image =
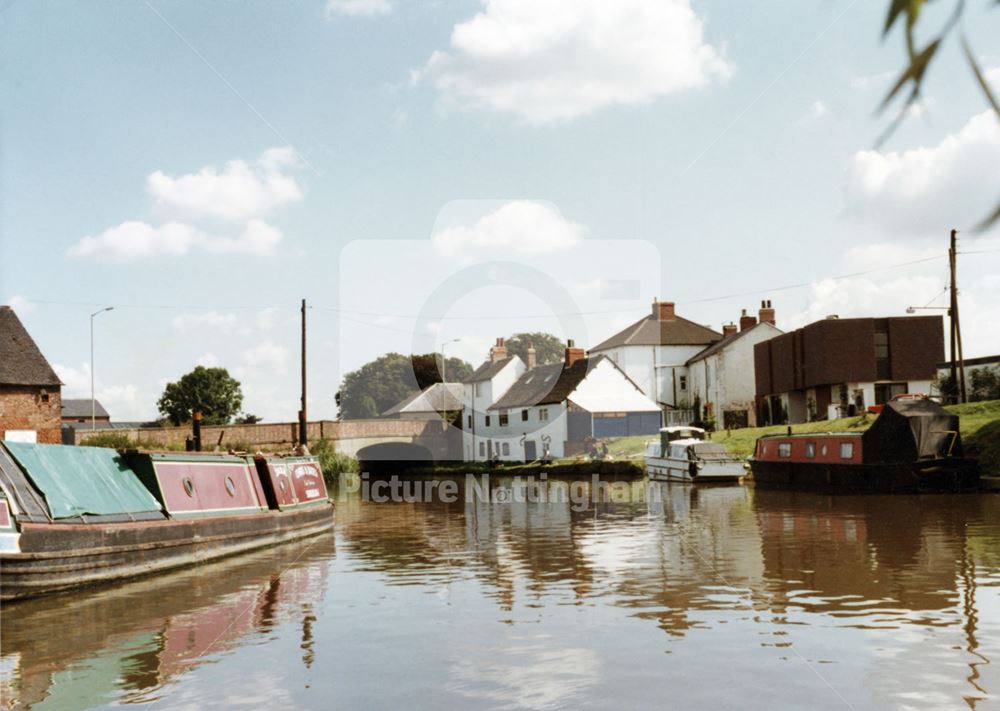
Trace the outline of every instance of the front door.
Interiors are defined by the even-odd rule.
[[[525,462],[531,462],[537,460],[536,442],[533,440],[526,440],[524,444],[525,458]]]

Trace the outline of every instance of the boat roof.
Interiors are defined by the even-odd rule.
[[[669,432],[690,431],[694,431],[702,433],[707,432],[702,428],[691,426],[674,426],[669,426],[660,428],[658,432]]]
[[[827,431],[829,432],[816,432],[794,433],[790,434],[786,433],[778,433],[763,435],[759,439],[782,438],[808,438],[843,437],[861,437],[865,433],[862,431],[840,432]]]

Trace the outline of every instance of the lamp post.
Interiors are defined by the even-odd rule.
[[[90,347],[91,365],[90,369],[91,373],[91,427],[92,431],[96,429],[96,409],[94,363],[94,318],[100,314],[115,309],[111,306],[98,310],[90,315]]]
[[[445,375],[446,369],[445,350],[445,346],[454,343],[461,341],[461,338],[456,338],[442,344],[441,346],[442,364],[441,369],[442,383],[447,383]]]

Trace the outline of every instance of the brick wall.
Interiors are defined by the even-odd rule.
[[[376,420],[318,421],[308,423],[308,435],[311,442],[324,438],[333,440],[367,438],[409,436],[417,437],[440,435],[448,429],[448,423],[440,420],[419,420],[375,419]],[[204,450],[212,450],[218,443],[224,450],[234,445],[251,447],[293,445],[298,439],[298,423],[261,423],[252,425],[202,426],[202,444]],[[132,441],[163,447],[183,447],[187,436],[191,434],[191,427],[144,428],[113,430],[98,430],[98,434],[111,432],[125,435]],[[93,434],[84,423],[75,429],[74,440],[77,445]]]
[[[33,430],[37,432],[37,441],[41,443],[50,443],[57,444],[61,442],[61,402],[59,388],[51,386],[44,388],[33,386],[0,385],[0,440],[4,437],[7,430]],[[43,389],[47,394],[47,401],[42,394]]]

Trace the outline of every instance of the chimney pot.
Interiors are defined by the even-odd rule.
[[[733,323],[729,323],[727,324],[723,324],[723,337],[726,338],[733,335],[738,332],[737,326]]]
[[[568,339],[565,351],[564,368],[567,368],[571,366],[579,360],[585,357],[585,352],[583,348],[576,347],[573,339]]]
[[[489,359],[490,357],[490,362],[495,363],[506,358],[507,356],[507,350],[503,338],[497,338],[494,346],[490,348]]]
[[[528,347],[526,352],[527,358],[527,362],[526,364],[528,369],[532,369],[536,367],[537,362],[537,358],[536,351],[532,342],[528,342]]]
[[[761,308],[759,311],[759,321],[762,323],[768,323],[775,326],[775,312],[771,305],[771,300],[767,300],[762,302]]]
[[[757,325],[757,318],[748,314],[746,309],[742,309],[739,321],[739,330],[742,331]]]

